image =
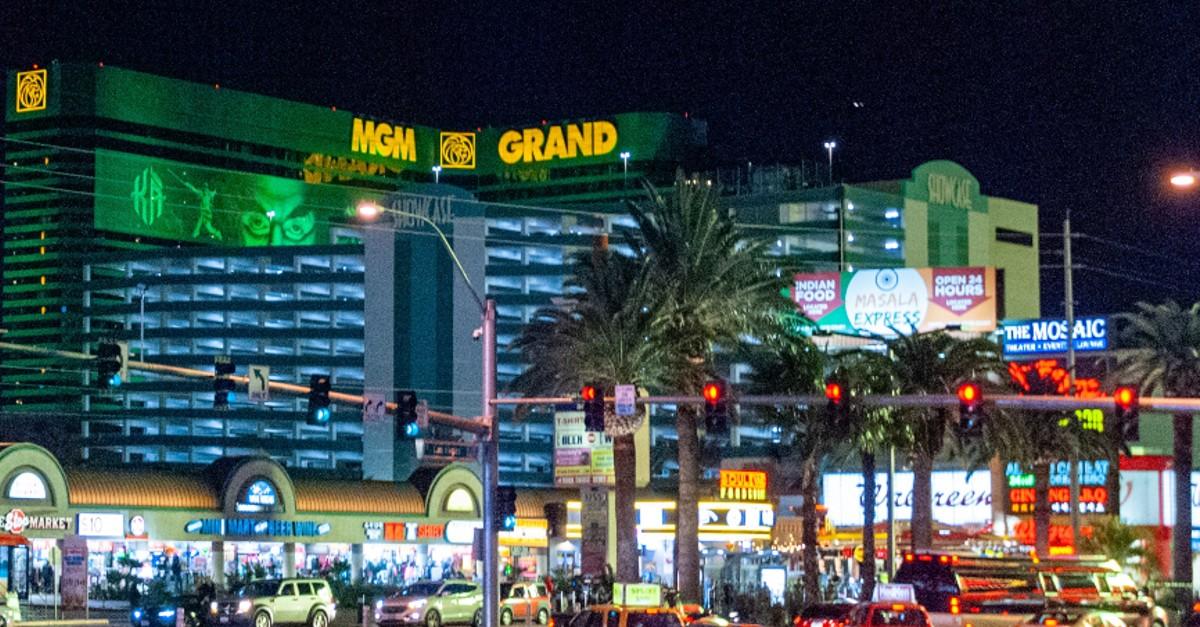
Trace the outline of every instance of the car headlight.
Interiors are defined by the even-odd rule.
[[[175,610],[169,608],[160,610],[157,614],[159,618],[173,618],[175,615]]]
[[[375,606],[376,611],[380,611],[382,609],[383,605],[383,601],[381,600],[376,600],[374,608]]]
[[[214,615],[218,614],[219,610],[219,604],[215,601],[211,601],[209,607],[210,613]]]
[[[142,615],[142,610],[140,609],[134,609],[132,613],[133,615],[134,620],[140,620],[140,619]]]
[[[249,613],[252,607],[252,602],[248,599],[244,599],[239,602],[237,608],[237,614],[245,614]]]
[[[420,599],[409,602],[408,607],[415,609],[423,607],[427,604],[427,599]]]

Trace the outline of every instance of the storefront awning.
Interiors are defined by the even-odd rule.
[[[97,470],[73,468],[66,471],[71,506],[156,507],[218,510],[220,506],[217,496],[209,484],[200,475],[183,475],[110,469]]]
[[[392,514],[407,515],[425,515],[425,499],[412,484],[381,481],[342,481],[293,479],[296,496],[296,507],[299,512]]]
[[[27,546],[31,545],[31,540],[23,536],[9,533],[0,533],[0,546]]]

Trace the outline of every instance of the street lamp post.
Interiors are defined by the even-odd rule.
[[[426,216],[394,209],[385,209],[374,203],[363,203],[358,206],[357,213],[363,220],[373,220],[381,213],[421,220],[436,232],[447,252],[454,262],[481,314],[480,338],[482,342],[482,422],[487,428],[478,440],[479,461],[482,468],[483,578],[483,597],[488,600],[483,605],[483,627],[498,627],[499,574],[498,553],[498,529],[496,525],[496,494],[499,482],[497,432],[493,402],[496,397],[495,301],[491,299],[485,299],[478,293],[444,233],[435,222]],[[434,166],[435,182],[441,166]]]
[[[627,188],[628,162],[632,154],[628,151],[622,151],[619,155],[623,162],[623,188]]]
[[[431,167],[435,177],[435,184],[439,183],[440,175],[441,170],[442,172],[442,167],[439,165]]]
[[[824,147],[828,153],[828,176],[829,184],[833,185],[832,167],[833,151],[836,146],[836,142],[831,140],[824,142]]]

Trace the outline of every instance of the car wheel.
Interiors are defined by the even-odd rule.
[[[328,627],[328,618],[326,614],[323,610],[316,610],[312,615],[309,622],[310,627]]]
[[[268,612],[264,611],[259,611],[254,618],[254,627],[272,627],[272,619]]]
[[[472,627],[482,627],[483,623],[483,619],[482,610],[478,609],[474,614],[472,622]]]
[[[441,621],[439,613],[435,610],[430,610],[426,615],[425,619],[425,623],[426,627],[441,627]]]
[[[543,608],[538,611],[537,618],[537,623],[543,625],[547,625],[549,622],[549,611],[545,608]]]
[[[513,614],[510,608],[504,608],[500,614],[500,623],[503,625],[511,625],[513,621]]]

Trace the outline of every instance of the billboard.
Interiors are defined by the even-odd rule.
[[[587,431],[583,411],[556,411],[554,426],[554,481],[556,486],[613,486],[615,482],[612,439],[603,432]]]
[[[1003,336],[1003,351],[1005,358],[1030,357],[1067,353],[1068,332],[1066,319],[1034,319],[1008,321],[1002,322]],[[1083,317],[1075,319],[1073,327],[1073,344],[1076,352],[1104,351],[1108,349],[1108,320],[1103,317]]]
[[[996,328],[996,284],[994,267],[956,267],[952,268],[892,268],[839,272],[805,273],[795,275],[790,294],[800,311],[823,331],[889,336],[954,327],[965,331],[982,332],[990,331]]]
[[[983,525],[992,521],[992,496],[991,475],[987,469],[973,472],[959,471],[935,471],[932,475],[933,519],[939,523],[951,525]],[[828,508],[827,520],[837,527],[853,527],[862,525],[866,495],[861,473],[828,473],[822,476],[822,503]],[[911,519],[913,499],[913,474],[909,472],[897,472],[894,476],[894,511],[896,520],[906,521]],[[886,511],[887,497],[886,473],[877,473],[875,498],[877,516]]]

